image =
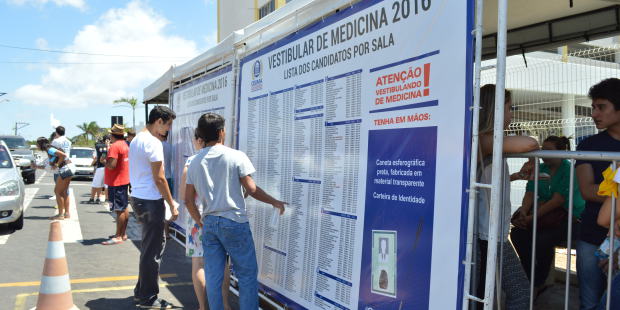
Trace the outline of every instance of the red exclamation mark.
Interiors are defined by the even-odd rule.
[[[425,89],[423,91],[423,96],[429,96],[430,91],[428,87],[429,87],[430,77],[430,68],[431,64],[430,63],[426,63],[425,65],[424,63],[424,85]]]

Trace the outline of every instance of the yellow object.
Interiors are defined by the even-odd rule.
[[[613,194],[614,197],[618,197],[618,183],[614,182],[614,177],[617,173],[609,166],[603,173],[604,179],[599,186],[599,190],[597,194],[600,196],[610,196]]]

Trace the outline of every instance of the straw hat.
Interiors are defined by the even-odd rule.
[[[114,124],[114,126],[110,129],[107,131],[111,134],[116,135],[123,135],[125,134],[125,130],[124,126],[118,124]]]

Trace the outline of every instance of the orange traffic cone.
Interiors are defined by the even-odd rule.
[[[36,310],[63,310],[78,309],[73,303],[67,264],[62,236],[61,225],[60,221],[52,221],[50,225],[49,239],[48,244],[40,288],[37,303]]]

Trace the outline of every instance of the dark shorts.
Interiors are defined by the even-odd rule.
[[[108,186],[109,193],[108,196],[111,211],[118,211],[120,212],[125,211],[128,205],[128,185],[123,185],[119,186]]]

